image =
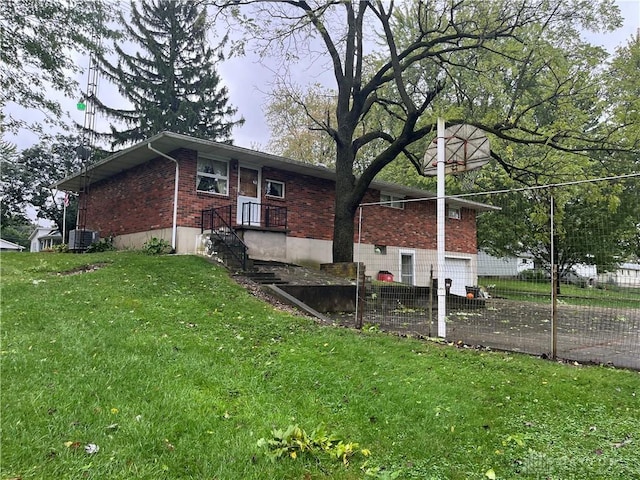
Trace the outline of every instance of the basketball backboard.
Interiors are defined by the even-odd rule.
[[[454,174],[468,171],[479,168],[485,164],[490,160],[490,145],[488,139],[482,130],[474,126],[466,124],[460,124],[451,126],[445,130],[445,174]],[[427,176],[437,176],[437,136],[427,149],[423,161],[423,173]]]

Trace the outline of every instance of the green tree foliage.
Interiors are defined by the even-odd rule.
[[[584,111],[595,111],[605,126],[596,125],[592,128],[598,132],[606,131],[613,144],[622,147],[609,150],[595,150],[582,155],[521,146],[512,147],[498,145],[504,157],[521,170],[510,176],[492,164],[483,168],[478,179],[478,186],[482,191],[517,187],[516,179],[528,178],[531,183],[565,182],[639,173],[638,152],[640,129],[640,40],[635,36],[625,47],[619,48],[607,68],[597,72],[601,87],[597,101],[591,106],[578,105],[569,110],[575,111],[576,123]],[[558,263],[561,273],[581,263],[597,265],[599,272],[615,269],[619,263],[640,258],[640,176],[553,189],[555,215],[554,228]],[[541,265],[551,266],[550,240],[550,193],[527,192],[484,197],[478,200],[502,206],[503,211],[484,215],[479,219],[478,230],[480,246],[499,256],[526,253],[532,253]],[[452,178],[450,191],[460,191],[460,185]],[[534,164],[539,174],[532,175]]]
[[[609,115],[608,120],[611,125],[621,127],[616,133],[619,137],[619,141],[629,147],[629,151],[612,152],[610,160],[603,163],[600,158],[595,158],[600,163],[603,173],[609,175],[635,173],[640,173],[640,33],[637,33],[627,44],[617,50],[606,75],[607,94],[604,99],[605,109]],[[630,213],[633,222],[632,237],[629,241],[630,260],[640,260],[640,212],[640,190],[638,178],[620,181],[624,189],[621,195],[621,208],[626,208]]]
[[[27,208],[33,207],[37,213],[38,218],[44,219],[54,222],[61,232],[63,228],[63,213],[64,209],[62,192],[57,189],[54,184],[82,167],[82,162],[78,157],[76,150],[80,141],[76,136],[57,135],[53,137],[44,137],[41,142],[10,157],[3,167],[1,175],[3,211],[3,222],[6,215],[13,219],[26,218]],[[73,196],[67,209],[66,230],[74,229],[76,219],[77,203]]]
[[[640,32],[628,41],[626,45],[617,49],[614,57],[604,76],[604,82],[607,88],[603,101],[608,123],[614,126],[623,127],[616,131],[621,141],[629,145],[631,151],[618,153],[614,158],[619,159],[619,162],[611,162],[608,166],[610,173],[616,173],[615,167],[619,167],[619,172],[636,171],[640,170],[640,157],[637,153],[640,148]]]
[[[536,263],[550,272],[552,263],[552,238],[554,243],[555,262],[561,275],[581,264],[596,265],[599,272],[615,270],[619,264],[629,258],[633,248],[638,212],[633,206],[621,204],[621,198],[628,187],[638,189],[640,181],[636,178],[634,183],[604,181],[541,189],[515,191],[482,197],[481,200],[501,207],[502,211],[484,213],[478,217],[478,233],[479,247],[496,256],[532,255]]]
[[[7,216],[3,214],[2,223],[0,223],[0,238],[20,245],[26,248],[30,248],[30,242],[29,238],[35,227],[30,221],[22,216]]]
[[[97,99],[97,109],[112,118],[126,125],[126,129],[120,130],[112,124],[109,136],[113,146],[139,141],[162,131],[168,130],[211,140],[230,142],[232,128],[243,123],[243,119],[231,120],[238,110],[228,105],[227,89],[223,87],[215,68],[216,62],[223,57],[208,45],[207,36],[208,29],[206,9],[200,7],[198,2],[183,0],[146,0],[140,3],[130,2],[131,19],[120,13],[120,20],[125,30],[125,38],[136,46],[136,54],[128,54],[129,46],[116,44],[117,63],[113,64],[103,57],[100,62],[103,73],[118,87],[120,92],[132,105],[131,109],[112,108]]]
[[[84,1],[80,0],[63,1],[59,0],[4,0],[0,9],[0,109],[12,102],[28,109],[37,109],[48,114],[50,120],[57,120],[62,114],[61,104],[50,96],[52,88],[69,96],[76,95],[78,85],[71,77],[82,70],[77,63],[77,52],[99,51],[100,40],[114,35],[106,26],[112,8],[101,0]],[[0,131],[9,129],[13,131],[26,125],[25,121],[8,116],[0,119]]]
[[[265,108],[265,116],[271,132],[271,137],[267,146],[268,150],[276,154],[301,161],[333,167],[335,160],[335,142],[329,137],[323,133],[323,124],[335,123],[335,93],[317,84],[308,87],[304,92],[300,89],[295,87],[277,88],[270,94],[270,99]],[[318,119],[322,119],[322,123],[318,123]]]
[[[532,145],[547,153],[550,149],[568,153],[617,148],[608,131],[598,130],[597,117],[598,79],[593,73],[604,59],[604,52],[583,42],[579,29],[612,29],[620,23],[619,12],[611,0],[588,2],[582,0],[556,1],[471,0],[462,2],[428,0],[397,5],[383,1],[336,2],[291,0],[278,2],[262,1],[214,1],[241,19],[266,56],[283,55],[283,61],[299,60],[302,54],[327,62],[335,78],[336,97],[334,123],[316,117],[315,121],[335,143],[336,192],[333,245],[333,261],[349,261],[353,258],[354,214],[372,179],[402,154],[421,172],[425,144],[434,137],[436,116],[445,115],[449,123],[471,123],[490,133],[497,146],[493,156],[510,177],[531,183],[550,171],[531,155],[527,164],[515,162],[504,153],[510,145]],[[248,13],[241,9],[244,2],[253,7]],[[358,165],[365,163],[366,167],[358,172]]]

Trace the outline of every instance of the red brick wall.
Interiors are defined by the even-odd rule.
[[[175,163],[161,157],[90,186],[86,228],[99,230],[101,236],[128,234],[172,226]],[[294,173],[265,166],[262,170],[261,202],[287,206],[289,235],[294,237],[332,240],[335,185],[333,181]],[[363,214],[362,242],[371,244],[432,249],[436,249],[436,206],[435,201],[406,203],[403,210],[380,206],[365,207]],[[236,160],[230,161],[228,195],[219,195],[196,192],[197,155],[195,151],[179,150],[169,154],[180,161],[178,216],[178,226],[200,228],[202,209],[232,205],[235,216],[238,179]],[[447,251],[476,253],[476,234],[475,211],[462,208],[460,220],[447,219]],[[283,200],[265,196],[266,180],[282,181],[285,185],[285,196]],[[363,202],[376,202],[380,200],[380,192],[370,189]],[[356,241],[358,218],[356,217]]]
[[[288,218],[289,236],[331,240],[333,235],[333,223],[335,182],[301,175],[275,169],[263,168],[263,182],[267,179],[282,181],[285,185],[285,203],[288,208]],[[436,228],[436,200],[428,201],[406,203],[403,210],[380,206],[364,207],[363,214],[362,240],[364,243],[414,248],[437,249]],[[461,218],[457,220],[446,218],[446,242],[448,251],[463,253],[476,253],[477,247],[475,211],[461,208]],[[362,203],[380,202],[380,192],[376,190],[369,190]],[[274,203],[272,199],[267,198],[262,201]],[[356,240],[358,219],[356,215]]]
[[[175,164],[165,159],[159,159],[120,173],[108,179],[89,186],[86,219],[86,228],[98,230],[101,237],[139,232],[154,229],[171,227],[172,223],[174,180]]]
[[[159,157],[148,162],[90,186],[87,210],[87,228],[99,230],[101,236],[128,234],[163,228],[171,228],[173,220],[173,208],[175,164],[169,160]],[[206,209],[234,204],[237,190],[237,171],[230,167],[229,191],[232,195],[219,195],[196,192],[196,180],[197,156],[195,151],[187,150],[172,151],[170,155],[180,161],[177,226],[200,227],[202,209]]]
[[[280,202],[287,207],[289,236],[295,237],[328,240],[333,239],[333,225],[334,203],[335,182],[323,179],[265,167],[263,171],[263,184],[268,179],[285,182],[285,200],[275,200],[269,197],[263,198],[265,203],[279,204]]]
[[[363,213],[362,242],[370,244],[412,248],[437,249],[437,231],[436,200],[405,203],[404,209],[399,209],[382,206],[369,206],[364,208]],[[477,247],[476,222],[475,211],[463,208],[460,219],[446,219],[446,250],[461,253],[476,253]],[[364,202],[379,202],[379,193],[369,191],[370,196]]]

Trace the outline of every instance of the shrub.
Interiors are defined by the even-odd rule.
[[[143,244],[143,250],[145,254],[152,255],[160,255],[172,253],[173,249],[171,245],[168,241],[154,237],[153,237]]]
[[[116,247],[114,246],[112,236],[107,238],[103,238],[96,242],[94,242],[87,248],[86,252],[91,253],[111,251],[115,251]]]
[[[52,246],[53,251],[57,253],[69,253],[70,251],[67,244],[60,244]]]
[[[535,269],[531,270],[524,270],[518,274],[518,278],[521,280],[543,283],[550,281],[550,274],[546,270],[540,269]]]

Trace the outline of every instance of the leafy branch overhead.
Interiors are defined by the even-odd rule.
[[[59,122],[62,112],[60,103],[49,96],[51,88],[71,97],[78,94],[79,86],[72,76],[82,72],[82,65],[78,64],[76,53],[86,54],[90,51],[102,51],[101,40],[113,38],[118,35],[106,26],[112,18],[112,8],[103,1],[93,0],[88,2],[75,0],[64,2],[56,0],[12,0],[3,2],[0,12],[0,36],[2,43],[0,54],[0,107],[12,103],[27,109],[36,109],[42,111],[50,122]],[[11,116],[0,118],[0,131],[7,129],[15,132],[22,127],[35,127],[22,120]]]
[[[267,59],[280,58],[285,72],[279,84],[285,88],[289,81],[286,67],[309,58],[312,64],[304,66],[332,72],[335,97],[330,115],[305,107],[308,123],[321,130],[335,144],[336,192],[333,261],[350,261],[353,256],[353,216],[372,179],[398,157],[406,157],[420,173],[425,144],[435,136],[436,117],[445,116],[449,123],[470,123],[486,130],[492,138],[494,158],[502,168],[525,183],[535,183],[540,175],[553,176],[534,156],[510,157],[507,146],[524,145],[565,154],[564,162],[572,162],[585,155],[629,150],[635,146],[622,142],[619,132],[624,125],[606,121],[606,111],[601,101],[603,85],[600,76],[607,52],[582,40],[581,30],[610,31],[620,25],[619,10],[611,0],[591,2],[527,0],[519,3],[508,0],[474,0],[454,2],[435,0],[399,3],[381,1],[334,2],[285,0],[276,2],[264,0],[227,1],[217,0],[210,2],[246,29],[247,42]]]

